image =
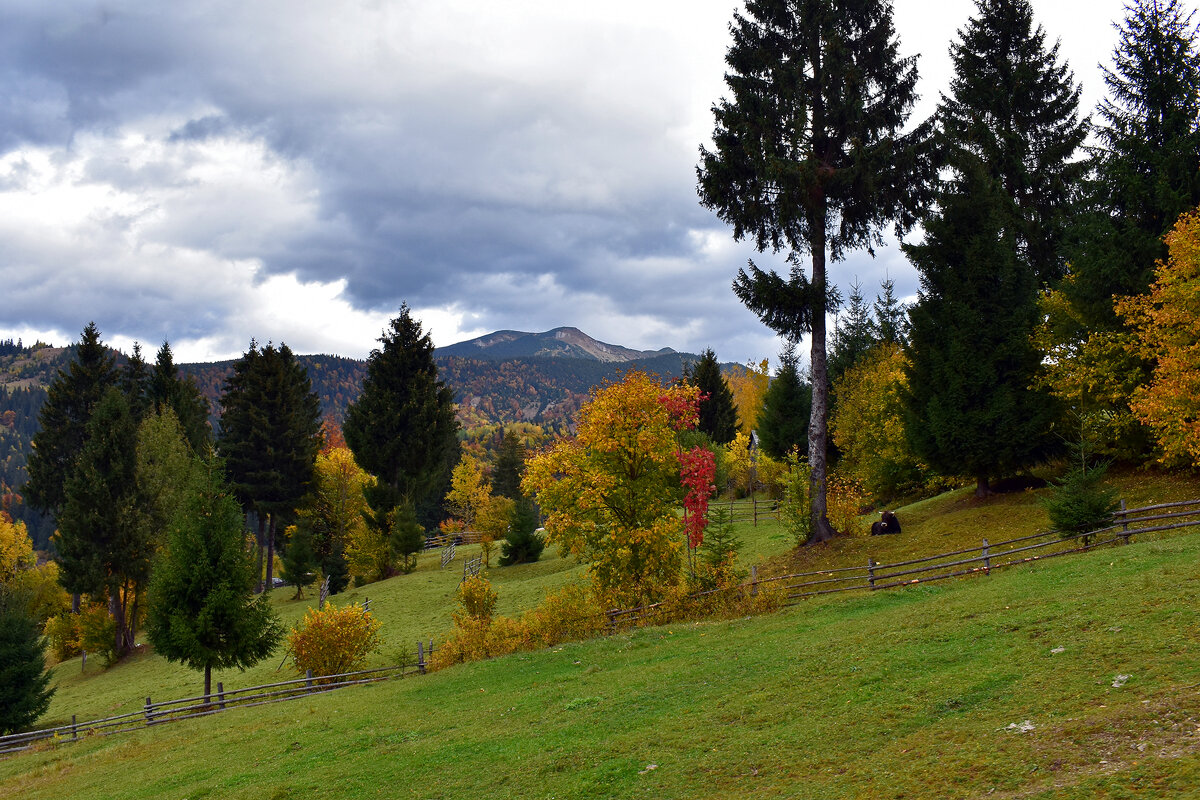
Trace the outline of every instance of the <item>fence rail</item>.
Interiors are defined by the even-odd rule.
[[[888,564],[878,563],[869,557],[866,565],[783,575],[760,579],[753,574],[749,583],[688,596],[690,601],[719,592],[756,593],[761,586],[777,583],[783,584],[787,605],[793,605],[807,598],[851,591],[873,591],[987,573],[995,570],[1117,544],[1127,544],[1133,536],[1200,526],[1200,499],[1127,509],[1122,500],[1121,509],[1113,515],[1112,524],[1085,534],[1064,535],[1053,530],[993,543],[984,538],[979,546]],[[671,613],[673,609],[660,603],[634,608],[608,610],[606,620],[609,630],[635,625]],[[1166,524],[1148,524],[1167,520],[1174,520]]]
[[[873,591],[968,576],[1121,543],[1127,544],[1133,536],[1200,526],[1200,499],[1125,509],[1124,502],[1109,526],[1084,534],[1066,535],[1053,530],[990,544],[985,538],[980,546],[889,564],[878,563],[869,557],[866,565],[758,578],[755,567],[747,584],[693,594],[685,600],[694,601],[724,592],[743,592],[753,597],[764,585],[781,583],[788,606],[806,598],[850,591]],[[173,721],[201,717],[228,710],[300,698],[315,693],[401,677],[412,672],[424,674],[434,648],[431,640],[427,646],[419,641],[415,662],[330,676],[302,678],[226,691],[219,682],[215,694],[153,703],[149,696],[141,710],[79,723],[73,715],[71,724],[0,737],[0,755],[24,750],[43,740],[74,741],[85,735],[124,732]],[[673,610],[662,602],[635,608],[608,610],[603,616],[610,632],[662,616]]]
[[[732,500],[710,503],[710,509],[718,507],[728,509],[731,523],[752,522],[755,526],[760,521],[779,518],[780,501],[776,499],[766,499],[753,498],[740,500]]]
[[[245,708],[300,698],[316,693],[425,673],[434,649],[432,640],[427,643],[418,642],[415,662],[326,676],[313,676],[310,671],[307,677],[225,691],[222,683],[218,682],[216,693],[156,702],[150,696],[139,710],[113,716],[79,722],[73,714],[71,724],[8,735],[0,737],[0,755],[26,750],[43,740],[73,741],[90,734],[112,734],[130,731],[165,723],[207,716],[235,708]]]

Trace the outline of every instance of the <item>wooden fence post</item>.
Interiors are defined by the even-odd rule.
[[[989,542],[986,537],[983,540],[983,557],[985,574],[990,574]]]
[[[151,708],[152,704],[150,696],[146,696],[144,713],[147,725],[153,724],[153,714]]]
[[[225,702],[223,686],[223,682],[219,681],[217,685],[218,703],[218,707],[221,711],[225,709]]]
[[[1126,513],[1126,501],[1122,498],[1120,501],[1120,511],[1122,518],[1122,530],[1123,544],[1128,544],[1131,533],[1130,534]]]
[[[87,651],[83,649],[81,660],[81,672],[85,672],[86,670]]]
[[[306,688],[311,688],[313,684],[312,683],[313,673],[311,668],[306,669]]]
[[[758,595],[757,583],[757,565],[751,565],[751,589],[750,594],[752,598]]]
[[[757,520],[758,516],[757,511],[757,499],[756,494],[752,493],[752,503],[753,523],[753,527],[757,527]]]
[[[76,714],[72,714],[72,739],[74,740],[78,738]]]
[[[419,674],[426,674],[425,654],[424,651],[423,642],[418,639],[417,646],[417,665]]]
[[[362,606],[363,611],[364,615],[370,612],[369,603],[369,597],[364,597],[364,600]]]
[[[873,591],[875,587],[875,573],[874,569],[877,563],[869,556],[868,563],[868,578],[869,586]]]

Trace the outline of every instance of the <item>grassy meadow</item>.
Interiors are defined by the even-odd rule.
[[[28,798],[302,798],[325,797],[508,798],[667,798],[1200,797],[1200,535],[1175,535],[965,579],[871,594],[832,596],[762,617],[638,629],[612,637],[451,668],[437,673],[31,752],[0,760],[0,796]],[[849,537],[793,555],[776,525],[739,528],[750,561],[769,557],[771,568],[824,567],[897,560],[1020,535],[1046,527],[1036,491],[973,500],[968,488],[900,509],[905,533],[896,537]],[[59,691],[44,723],[136,709],[149,693],[159,700],[195,693],[199,675],[148,653],[106,671],[71,660],[55,668]],[[432,553],[414,574],[348,592],[349,600],[369,596],[389,638],[383,656],[447,629],[461,561],[443,572]],[[580,567],[549,552],[539,564],[490,571],[504,613],[534,605],[543,591],[579,575]],[[1116,477],[1130,506],[1200,496],[1195,479],[1138,473]],[[278,658],[246,672],[220,676],[230,688],[278,679]],[[275,592],[284,619],[298,620],[307,604]]]

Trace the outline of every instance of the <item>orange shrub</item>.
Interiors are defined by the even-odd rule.
[[[379,635],[381,623],[359,606],[350,605],[339,608],[328,602],[323,610],[309,609],[300,625],[292,630],[288,638],[288,647],[297,670],[303,674],[310,668],[314,675],[334,675],[348,673],[364,667],[369,654],[380,650],[381,642]]]

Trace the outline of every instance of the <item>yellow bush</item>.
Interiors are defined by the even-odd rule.
[[[80,654],[82,647],[82,633],[79,622],[79,616],[67,613],[62,613],[51,617],[46,622],[43,631],[49,642],[51,651],[55,659],[60,662]]]
[[[361,669],[365,666],[369,654],[379,652],[381,644],[379,633],[381,623],[358,605],[340,607],[328,602],[323,610],[309,609],[300,625],[292,630],[288,638],[288,647],[297,670],[302,674],[311,669],[314,675],[323,676],[342,674]]]
[[[861,484],[856,480],[834,473],[829,476],[827,483],[827,518],[834,529],[846,535],[852,536],[865,534],[868,530],[860,514],[867,498]]]

